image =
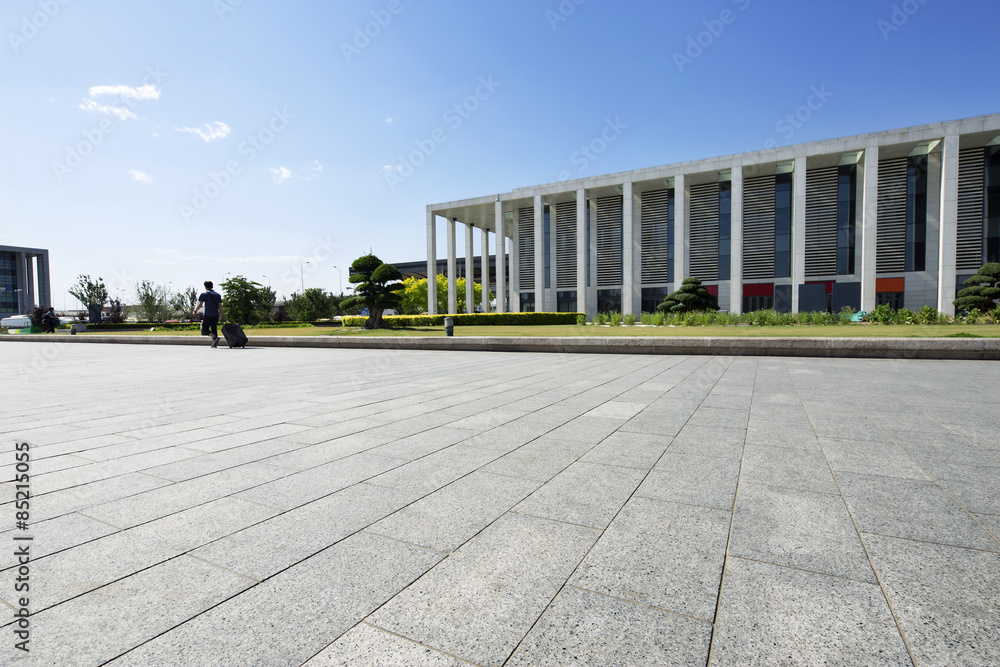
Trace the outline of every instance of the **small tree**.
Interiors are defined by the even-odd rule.
[[[335,295],[326,293],[322,288],[307,288],[303,294],[294,293],[285,300],[287,313],[294,321],[312,321],[332,317],[336,310]]]
[[[120,324],[125,322],[125,307],[122,303],[121,300],[116,298],[109,301],[109,309],[108,322],[114,324]]]
[[[660,311],[666,313],[683,313],[695,311],[719,311],[718,298],[710,294],[702,284],[700,279],[692,277],[683,280],[680,289],[666,296],[663,301],[656,307]]]
[[[136,307],[139,312],[140,319],[149,322],[157,322],[165,320],[169,314],[169,307],[168,303],[169,291],[166,286],[160,286],[149,281],[143,280],[135,285],[136,297]]]
[[[190,286],[170,296],[169,304],[172,310],[180,312],[181,318],[189,320],[193,318],[193,312],[198,303],[199,292],[195,287]]]
[[[390,264],[383,263],[377,256],[370,253],[359,258],[352,263],[350,281],[356,284],[355,295],[341,302],[341,308],[361,304],[368,309],[368,318],[365,324],[365,329],[387,328],[382,319],[382,313],[384,309],[397,308],[401,307],[403,284],[400,280],[402,276],[398,269]]]
[[[995,307],[1000,296],[1000,263],[985,263],[975,275],[964,281],[965,288],[958,293],[958,298],[952,302],[957,310],[970,311],[975,308],[982,312],[988,311]]]
[[[108,291],[104,283],[103,279],[99,277],[95,282],[89,275],[79,275],[76,285],[67,290],[69,294],[81,302],[85,306],[89,306],[93,304],[103,307],[108,300]]]
[[[224,292],[224,310],[227,320],[244,324],[254,324],[270,320],[275,300],[275,292],[269,288],[253,281],[248,280],[241,275],[237,275],[222,283],[221,286]]]

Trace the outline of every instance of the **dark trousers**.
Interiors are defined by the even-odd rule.
[[[202,335],[210,335],[214,338],[218,338],[217,329],[219,318],[218,316],[211,317],[205,316],[202,321],[201,330]]]

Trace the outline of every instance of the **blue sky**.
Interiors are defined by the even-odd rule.
[[[236,273],[272,286],[282,297],[304,285],[338,291],[352,260],[370,250],[388,262],[425,259],[425,205],[505,191],[511,188],[758,149],[1000,112],[1000,89],[995,82],[1000,4],[991,2],[711,0],[703,2],[552,0],[490,2],[402,0],[281,1],[271,0],[4,0],[0,7],[0,244],[49,248],[55,306],[74,305],[64,293],[80,273],[103,277],[114,295],[132,296],[135,281],[145,279],[177,289]],[[600,154],[585,155],[580,149],[603,134],[612,140]]]

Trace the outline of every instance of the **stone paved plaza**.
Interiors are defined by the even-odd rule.
[[[1000,655],[1000,362],[858,360],[257,348],[253,349],[17,342],[0,345],[5,376],[2,386],[3,541],[0,597],[7,606],[0,663],[152,665],[555,665],[996,664]],[[30,530],[15,530],[15,442],[30,443]],[[31,534],[30,593],[15,593],[15,538]],[[30,655],[17,650],[11,621],[20,595],[30,596]]]

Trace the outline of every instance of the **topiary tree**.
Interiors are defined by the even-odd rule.
[[[700,279],[692,277],[683,280],[680,289],[666,296],[661,304],[657,305],[657,310],[666,313],[684,313],[696,311],[719,311],[718,298],[710,294],[702,284]]]
[[[348,308],[360,304],[368,309],[368,318],[365,324],[365,329],[389,328],[382,321],[382,310],[401,308],[403,286],[402,275],[396,267],[382,262],[377,256],[370,253],[355,260],[350,267],[351,272],[350,281],[356,284],[354,296],[347,298],[340,303],[340,308]]]
[[[964,281],[965,288],[960,291],[953,303],[957,310],[970,311],[975,308],[982,312],[988,311],[995,307],[1000,296],[1000,263],[985,263],[975,275]]]

